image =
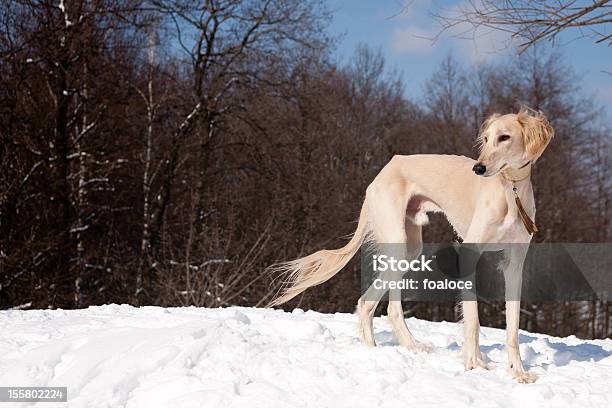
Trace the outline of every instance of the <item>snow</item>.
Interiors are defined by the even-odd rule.
[[[519,384],[506,372],[505,331],[483,327],[480,347],[493,369],[465,372],[460,354],[461,326],[455,323],[436,323],[410,318],[407,323],[416,336],[434,345],[432,353],[415,354],[397,345],[386,318],[376,318],[374,324],[379,347],[367,348],[357,338],[356,316],[349,314],[324,314],[296,309],[291,314],[278,310],[233,307],[222,309],[141,307],[109,305],[79,310],[12,310],[0,312],[0,386],[68,386],[68,407],[173,407],[263,407],[488,407],[612,407],[612,340],[585,341],[572,337],[564,338],[521,332],[521,353],[528,369],[538,374],[539,378],[534,384]],[[44,408],[67,405],[44,402],[37,405]]]

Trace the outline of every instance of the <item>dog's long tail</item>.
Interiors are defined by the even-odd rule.
[[[364,202],[360,215],[357,228],[350,241],[342,248],[335,250],[321,250],[305,257],[276,265],[271,268],[274,272],[278,272],[285,276],[286,280],[280,294],[268,304],[268,307],[276,306],[285,303],[311,287],[325,282],[338,273],[349,261],[359,249],[363,242],[370,239],[371,235],[368,219],[367,202]]]

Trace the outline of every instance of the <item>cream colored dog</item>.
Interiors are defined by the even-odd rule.
[[[308,256],[280,265],[280,269],[288,275],[288,284],[281,295],[271,302],[271,306],[281,304],[293,298],[308,288],[327,281],[344,267],[366,240],[376,243],[407,243],[410,248],[422,248],[421,227],[429,222],[427,212],[443,212],[464,243],[529,243],[532,238],[525,221],[521,218],[515,194],[519,197],[529,218],[534,219],[535,211],[534,197],[530,177],[531,166],[541,155],[555,133],[542,113],[523,108],[518,114],[493,115],[484,122],[478,137],[480,155],[477,162],[467,157],[446,155],[428,155],[394,156],[368,187],[355,234],[345,247],[335,250],[322,250]],[[521,383],[535,382],[536,376],[525,371],[520,357],[518,335],[520,300],[510,300],[506,302],[507,350],[511,373]],[[462,301],[465,339],[462,349],[466,371],[478,367],[487,368],[479,348],[479,321],[476,301]],[[405,322],[399,293],[389,293],[388,317],[400,344],[414,351],[426,351],[428,347],[418,342],[412,335]],[[372,321],[378,301],[364,295],[359,299],[357,309],[360,322],[360,336],[367,345],[375,346]],[[520,286],[526,246],[518,245],[507,254],[504,272],[506,285]],[[405,253],[406,257],[415,257],[419,253]]]

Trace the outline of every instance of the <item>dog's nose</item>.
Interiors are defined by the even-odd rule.
[[[478,175],[483,175],[486,171],[486,166],[480,163],[476,163],[473,167],[472,170]]]

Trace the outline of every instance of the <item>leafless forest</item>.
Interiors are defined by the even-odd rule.
[[[610,171],[611,137],[603,112],[581,88],[580,77],[569,69],[563,55],[550,54],[535,45],[511,62],[464,67],[449,55],[423,86],[423,97],[407,95],[401,78],[388,68],[380,52],[361,45],[348,65],[335,62],[334,41],[326,32],[331,14],[319,0],[215,1],[161,0],[3,1],[0,10],[0,302],[2,308],[74,308],[106,303],[215,306],[264,304],[278,288],[265,266],[319,249],[343,246],[345,236],[353,231],[366,186],[393,154],[445,153],[475,156],[474,141],[480,123],[489,113],[515,111],[521,103],[546,113],[556,130],[556,138],[535,167],[533,179],[538,209],[536,242],[610,242]],[[554,334],[604,337],[612,335],[610,303],[592,302],[525,304],[521,328]],[[355,261],[336,278],[286,306],[351,312],[359,295],[359,264]],[[408,314],[433,320],[456,320],[455,304],[421,303],[408,305]],[[425,242],[441,242],[456,239],[444,218],[437,215],[425,233]],[[482,304],[481,324],[504,327],[503,305]]]

